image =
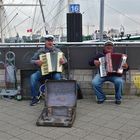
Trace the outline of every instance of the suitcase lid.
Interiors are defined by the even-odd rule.
[[[50,107],[57,106],[62,106],[71,107],[76,106],[77,94],[77,85],[75,80],[49,80],[47,81],[46,82],[46,87],[45,98],[46,106]]]

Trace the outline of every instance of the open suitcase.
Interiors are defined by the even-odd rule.
[[[37,126],[58,126],[71,127],[75,119],[76,113],[77,91],[76,86],[76,81],[74,80],[51,80],[46,82],[45,102],[45,106],[43,110],[36,123]]]

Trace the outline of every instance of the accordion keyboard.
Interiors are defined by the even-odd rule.
[[[105,63],[106,65],[106,62],[105,57],[101,57],[100,59],[99,57],[100,65],[100,69],[99,67],[100,71],[100,76],[103,77],[107,75],[106,68]]]

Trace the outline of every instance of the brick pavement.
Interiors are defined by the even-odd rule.
[[[124,99],[121,105],[115,105],[113,101],[108,101],[103,104],[99,105],[95,102],[93,98],[89,99],[78,100],[77,107],[77,114],[76,119],[72,128],[66,128],[44,127],[36,127],[35,123],[41,112],[44,104],[42,100],[42,102],[36,106],[30,107],[29,105],[29,101],[19,101],[6,99],[0,99],[0,140],[140,140],[140,97],[133,96],[129,98],[124,98]]]

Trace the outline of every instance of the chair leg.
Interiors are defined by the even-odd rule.
[[[45,84],[42,84],[39,88],[39,92],[38,99],[40,99],[40,98],[45,92]]]

